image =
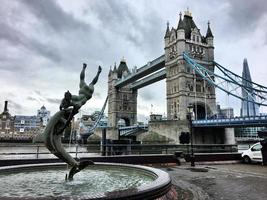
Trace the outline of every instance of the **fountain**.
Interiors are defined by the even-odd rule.
[[[164,199],[172,199],[170,193],[173,194],[175,192],[171,188],[171,181],[168,173],[161,170],[149,167],[132,165],[108,163],[95,163],[89,160],[78,161],[73,158],[66,152],[61,143],[61,137],[65,129],[70,123],[74,115],[78,113],[79,109],[92,97],[95,85],[102,70],[99,65],[97,74],[91,83],[88,85],[84,82],[86,65],[84,63],[80,76],[80,86],[79,95],[73,95],[68,91],[61,102],[60,109],[50,120],[43,133],[45,145],[51,152],[65,163],[41,164],[12,166],[0,168],[0,199],[93,199],[156,199],[164,196]],[[71,169],[66,176],[66,163]]]

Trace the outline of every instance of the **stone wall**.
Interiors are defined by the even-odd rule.
[[[150,122],[149,125],[149,132],[154,132],[166,137],[169,138],[175,142],[173,143],[179,144],[179,137],[182,131],[183,132],[187,132],[189,131],[188,126],[188,121],[186,120],[168,120],[166,121],[160,121]],[[138,138],[142,139],[141,137]]]
[[[107,128],[106,133],[106,139],[117,140],[118,140],[118,129],[116,128]],[[102,128],[97,128],[94,130],[94,134],[95,134],[101,138],[102,138]]]

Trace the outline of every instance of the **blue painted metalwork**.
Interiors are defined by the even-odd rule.
[[[237,74],[236,74],[222,66],[216,62],[214,60],[214,63],[217,67],[219,69],[229,77],[232,75],[234,77],[238,78],[242,80],[244,80],[252,84],[253,85],[253,89],[261,92],[267,93],[267,87],[264,86],[257,83],[253,82],[250,80],[245,79],[241,76]],[[262,88],[263,89],[258,89],[257,88],[257,87]],[[261,90],[264,89],[266,90]]]
[[[148,124],[143,124],[145,125],[137,125],[133,126],[121,127],[117,128],[119,129],[120,136],[127,136],[134,135],[139,132],[142,131],[148,131]]]
[[[103,105],[100,113],[96,121],[93,126],[86,131],[86,133],[81,134],[82,139],[83,138],[87,137],[86,138],[93,134],[95,129],[97,128],[95,127],[102,128],[107,128],[107,126],[98,125],[100,121],[104,114],[104,111],[106,107],[108,99],[108,96],[107,96]]]
[[[201,127],[243,127],[258,126],[258,127],[267,125],[267,116],[254,116],[252,117],[237,117],[233,118],[217,119],[198,120],[194,120],[192,121],[192,125],[194,128]]]
[[[216,67],[221,71],[222,71],[225,76],[223,76],[216,74],[212,71],[203,66],[198,63],[193,59],[186,53],[183,53],[183,57],[184,59],[189,65],[192,69],[210,84],[223,91],[227,94],[235,97],[242,100],[243,101],[247,101],[263,106],[267,106],[267,95],[265,98],[262,93],[267,94],[267,88],[258,84],[254,83],[252,83],[262,88],[260,89],[254,90],[254,93],[251,93],[249,90],[253,89],[251,88],[244,89],[247,91],[248,96],[250,96],[252,100],[245,99],[241,94],[235,93],[239,89],[244,88],[242,82],[239,82],[232,77],[232,76],[235,76],[242,80],[242,77],[239,76],[231,72],[231,76],[227,73],[223,71],[226,69],[216,63],[215,66]],[[230,86],[231,88],[224,87],[223,84],[224,84],[226,83],[228,87]],[[215,82],[217,81],[220,80],[222,81],[217,83]],[[266,88],[266,91],[262,90]],[[217,78],[218,80],[216,80],[214,79]]]

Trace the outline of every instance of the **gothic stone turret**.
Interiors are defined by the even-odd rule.
[[[169,24],[164,38],[165,42],[165,62],[167,77],[166,76],[167,108],[168,119],[186,119],[187,107],[190,103],[194,105],[197,111],[196,115],[198,119],[205,117],[205,112],[209,115],[215,114],[216,109],[215,88],[202,80],[199,76],[194,74],[190,67],[185,62],[183,59],[183,52],[186,52],[204,66],[213,71],[214,71],[213,61],[214,59],[213,35],[211,31],[209,22],[206,36],[202,36],[192,17],[190,12],[186,11],[182,20],[182,15],[180,12],[180,17],[177,28],[171,28],[170,31]]]
[[[120,119],[126,120],[125,121],[126,126],[128,126],[136,124],[137,120],[137,91],[135,90],[130,89],[130,86],[128,85],[121,88],[116,88],[115,85],[116,81],[117,81],[124,78],[129,75],[130,75],[130,72],[124,59],[122,59],[118,68],[117,68],[115,63],[113,70],[110,70],[108,80],[108,94],[109,98],[108,107],[108,112],[109,126],[112,127],[117,127],[118,123]]]

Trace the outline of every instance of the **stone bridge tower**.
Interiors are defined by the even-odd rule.
[[[125,122],[125,126],[129,126],[133,125],[137,123],[137,90],[132,90],[129,85],[120,88],[116,88],[115,85],[116,81],[125,77],[131,74],[124,59],[122,59],[118,68],[116,67],[116,63],[113,70],[110,69],[108,77],[108,94],[109,98],[108,105],[108,112],[109,126],[112,127],[117,127],[118,125],[118,121],[122,118]]]
[[[206,114],[211,115],[215,114],[216,108],[215,90],[214,86],[210,85],[191,69],[189,65],[183,60],[183,52],[187,52],[192,57],[199,63],[214,72],[214,67],[213,63],[214,59],[214,54],[213,35],[208,22],[206,36],[202,36],[199,29],[196,25],[190,12],[186,11],[182,19],[181,12],[177,28],[169,28],[169,24],[167,24],[167,30],[164,38],[165,42],[165,55],[166,77],[167,109],[168,119],[173,120],[178,119],[182,120],[186,119],[187,108],[189,104],[193,104],[194,106],[195,115],[198,119],[205,118]]]

